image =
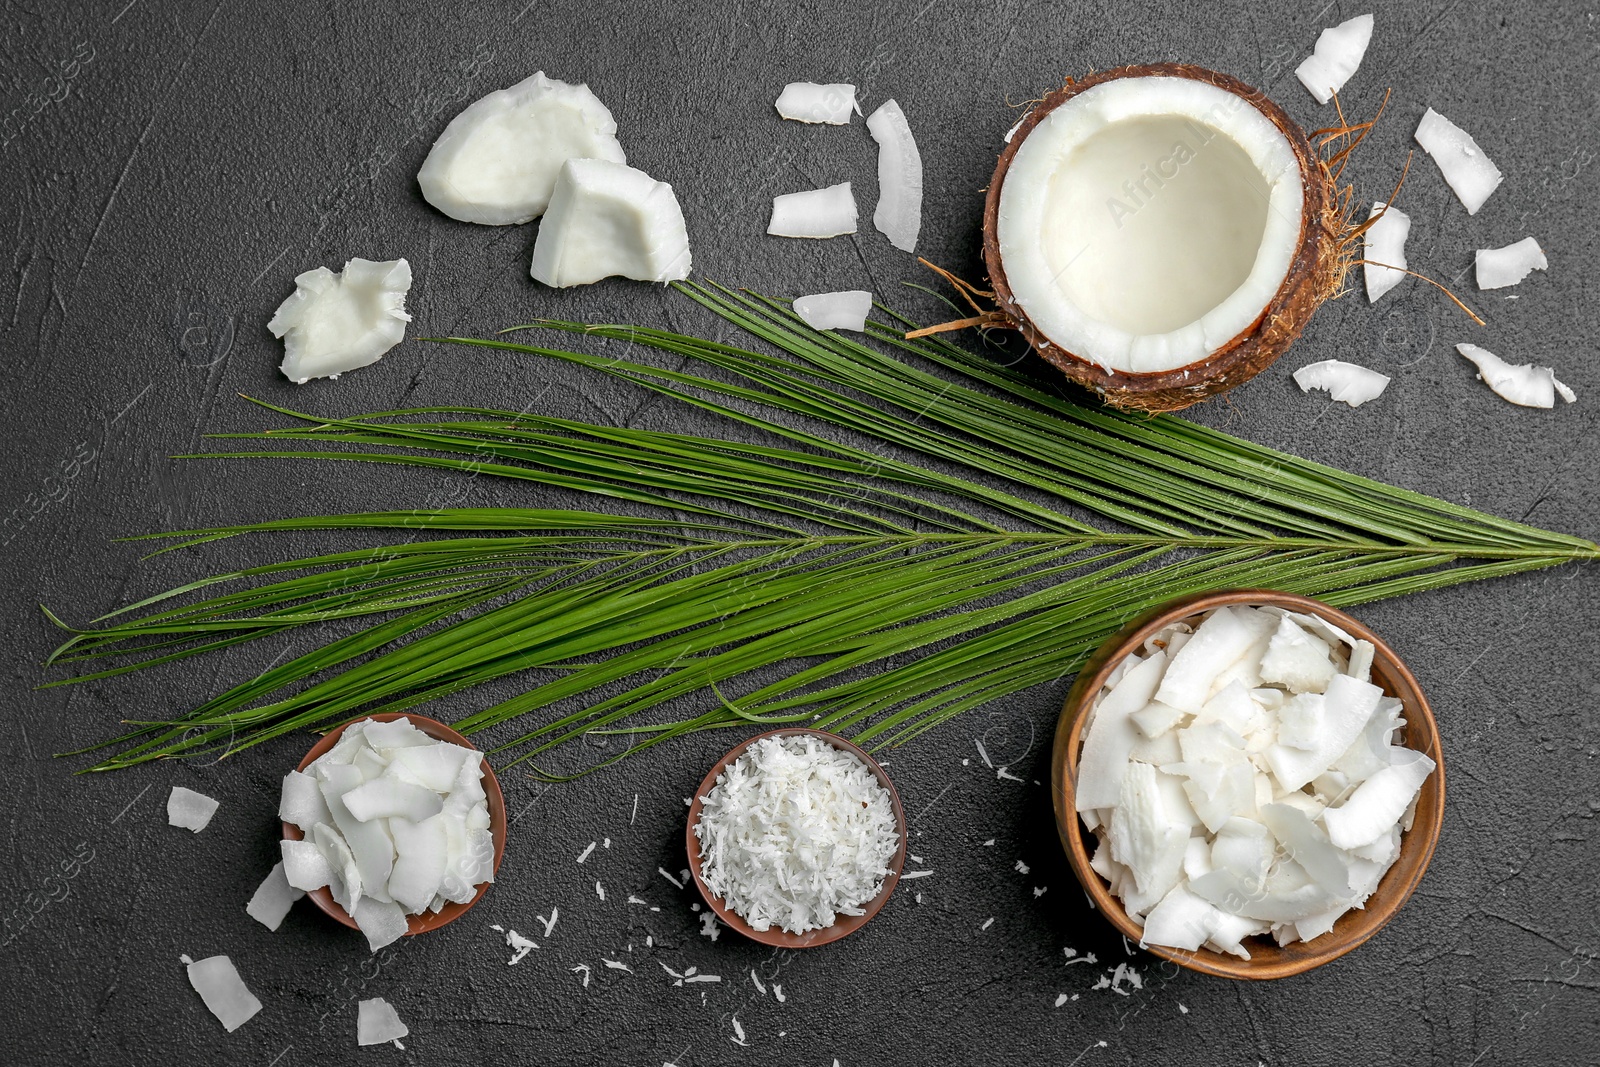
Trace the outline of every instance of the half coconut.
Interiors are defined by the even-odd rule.
[[[1010,134],[988,191],[984,219],[984,253],[1001,321],[1018,329],[1036,351],[1065,374],[1117,407],[1154,412],[1181,409],[1241,383],[1270,365],[1297,338],[1320,303],[1339,289],[1351,257],[1346,198],[1339,196],[1335,174],[1281,107],[1235,78],[1192,65],[1158,64],[1114,68],[1068,84],[1040,101]]]

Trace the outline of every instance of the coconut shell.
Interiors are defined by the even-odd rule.
[[[987,194],[983,224],[985,261],[999,312],[1021,333],[1035,351],[1073,381],[1100,394],[1108,404],[1118,408],[1155,413],[1181,409],[1247,381],[1275,361],[1301,333],[1320,304],[1340,288],[1348,260],[1341,238],[1346,226],[1334,176],[1299,126],[1276,104],[1259,91],[1230,76],[1196,66],[1180,64],[1127,65],[1098,72],[1047,95],[1023,118],[1000,156]],[[1036,327],[1016,302],[1006,278],[997,232],[1001,194],[1011,162],[1033,128],[1055,109],[1086,89],[1115,79],[1153,76],[1187,78],[1207,83],[1244,98],[1285,135],[1299,163],[1304,194],[1300,242],[1280,287],[1257,321],[1201,361],[1167,371],[1144,373],[1110,370],[1067,351]]]

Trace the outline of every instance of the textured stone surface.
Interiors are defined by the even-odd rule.
[[[331,413],[448,402],[519,406],[596,421],[714,429],[690,414],[567,368],[415,343],[336,383],[288,384],[265,323],[300,271],[358,256],[412,261],[411,334],[481,333],[543,314],[716,330],[696,309],[660,289],[620,282],[556,294],[527,280],[534,227],[475,228],[427,209],[413,178],[430,142],[466,100],[540,70],[590,84],[617,115],[630,162],[677,187],[702,272],[773,292],[871,288],[927,319],[942,309],[899,283],[930,278],[865,224],[875,197],[875,154],[865,130],[781,123],[770,104],[786,80],[856,81],[865,107],[897,97],[921,140],[928,188],[922,254],[975,278],[982,190],[1015,107],[1075,72],[1132,61],[1200,62],[1265,86],[1308,127],[1331,121],[1291,75],[1323,25],[1365,10],[1229,3],[795,5],[780,15],[675,2],[497,5],[111,2],[4,6],[0,87],[2,419],[13,445],[0,480],[7,728],[1,737],[2,1063],[314,1064],[354,1058],[357,1001],[382,995],[411,1027],[406,1049],[363,1053],[429,1064],[1148,1062],[1446,1064],[1579,1062],[1600,1048],[1594,710],[1599,690],[1593,570],[1565,569],[1359,609],[1407,658],[1436,703],[1451,777],[1444,840],[1421,891],[1382,935],[1348,958],[1299,979],[1252,987],[1175,971],[1125,947],[1084,904],[1055,843],[1045,788],[1047,740],[1068,679],[958,721],[890,757],[926,867],[860,936],[792,959],[700,931],[691,898],[656,872],[682,869],[683,799],[731,736],[699,738],[564,788],[506,777],[514,827],[500,885],[461,923],[369,958],[363,939],[301,905],[271,934],[243,911],[275,855],[277,780],[311,742],[291,737],[217,764],[189,762],[85,778],[51,755],[107,737],[119,719],[174,714],[266,664],[282,647],[65,689],[35,691],[54,634],[33,605],[82,621],[186,577],[273,555],[278,545],[233,543],[143,561],[120,534],[316,511],[527,500],[518,486],[340,464],[175,462],[208,432],[268,424],[237,392]],[[1370,308],[1359,291],[1326,307],[1279,366],[1193,416],[1275,446],[1510,516],[1592,536],[1600,527],[1595,202],[1596,19],[1575,5],[1379,4],[1373,44],[1344,101],[1367,116],[1392,84],[1391,109],[1349,172],[1365,200],[1387,196],[1427,104],[1470,131],[1507,175],[1484,209],[1470,218],[1420,154],[1400,202],[1412,217],[1411,263],[1456,285],[1491,321],[1483,330],[1414,280]],[[1580,402],[1549,413],[1514,409],[1490,395],[1451,348],[1460,339],[1556,366]],[[802,243],[763,237],[771,195],[851,179],[865,227],[856,238]],[[187,985],[179,954],[229,954],[264,1010],[236,1033],[224,1034]],[[1320,358],[1350,358],[1395,376],[1385,396],[1355,412],[1293,388],[1290,371]],[[1548,250],[1551,269],[1502,294],[1470,293],[1472,251],[1532,235]],[[161,803],[173,783],[220,798],[216,819],[198,836],[166,826]],[[541,945],[516,966],[490,923],[517,929]],[[663,966],[721,975],[723,982],[676,987]],[[1000,779],[977,758],[975,739],[1023,782]],[[1124,963],[1140,985],[1092,988]]]

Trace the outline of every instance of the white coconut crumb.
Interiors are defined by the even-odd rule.
[[[1007,780],[1021,783],[1026,780],[1009,773],[1008,767],[1001,767],[997,769],[997,779]]]
[[[901,875],[901,880],[909,880],[921,878],[933,875],[935,871],[931,869],[919,869],[919,870],[903,872]]]
[[[715,942],[720,935],[721,925],[717,920],[715,914],[708,910],[700,915],[701,925],[700,934]]]
[[[598,898],[603,902],[606,898],[605,891],[602,883],[597,880],[595,884],[595,888]]]
[[[618,970],[630,973],[634,973],[633,968],[627,964],[621,961],[602,957],[602,962],[607,969]]]
[[[683,974],[674,970],[664,962],[658,960],[658,965],[672,977],[681,981],[684,976]]]
[[[986,840],[982,843],[984,847],[993,847],[996,842],[996,838],[991,838]]]
[[[753,967],[750,972],[751,979],[758,991],[765,995],[767,991],[765,987],[759,978]]]
[[[188,829],[198,834],[208,825],[219,806],[219,802],[208,796],[180,786],[174,786],[169,795],[167,810],[169,825]]]
[[[1179,1002],[1177,1006],[1181,1014],[1189,1014],[1189,1009],[1183,1003]]]
[[[963,758],[961,761],[962,766],[970,766],[970,758]]]
[[[653,936],[647,934],[645,943],[647,948],[653,947]]]
[[[1035,899],[1043,896],[1048,890],[1048,886],[1044,887],[1034,887],[1032,891]]]
[[[974,739],[974,743],[980,757],[983,761],[986,767],[993,769],[994,766],[980,739]]]
[[[627,899],[627,903],[631,905],[647,905],[647,901],[644,900],[635,895],[630,894]]]
[[[608,837],[604,838],[602,847],[605,849],[609,849],[611,846],[611,839]]]
[[[581,964],[571,968],[572,972],[581,973],[582,979],[582,987],[587,988],[589,984],[591,975],[590,966]]]
[[[1031,868],[1022,860],[1020,859],[1016,861],[1014,870],[1018,873],[1025,875],[1031,872]]]
[[[543,924],[543,935],[548,939],[559,917],[559,909],[553,906],[550,915],[547,920],[544,916],[537,916],[538,920]]]
[[[723,980],[720,975],[700,974],[690,975],[686,974],[683,980],[686,983],[719,983]]]
[[[1059,1008],[1068,1002],[1069,999],[1066,993],[1057,994],[1054,1004],[1055,1008]]]
[[[1365,14],[1323,30],[1315,43],[1313,54],[1305,59],[1296,69],[1296,76],[1320,104],[1327,104],[1357,70],[1369,45],[1374,23],[1373,14]]]
[[[781,1003],[786,1002],[786,997],[783,992],[781,984],[777,983],[773,983],[772,988],[775,999]]]
[[[1499,248],[1477,250],[1475,254],[1475,270],[1476,282],[1480,290],[1503,288],[1518,284],[1533,270],[1547,270],[1548,260],[1536,239],[1530,236],[1512,244]]]
[[[923,901],[923,896],[920,891],[915,894],[914,900],[915,899],[916,904],[921,905]]]
[[[658,873],[677,888],[681,890],[685,883],[681,881],[668,872],[663,868],[658,867]]]
[[[980,931],[988,929],[994,922],[994,917],[989,917],[980,926]]]
[[[749,1044],[745,1037],[745,1032],[736,1015],[731,1018],[732,1027],[734,1031],[734,1036],[729,1040],[733,1043],[747,1048]]]
[[[576,858],[577,864],[582,864],[586,861],[596,848],[596,842],[591,841],[588,845]]]
[[[908,858],[919,865],[923,864],[923,858],[913,853],[908,853]]]
[[[506,945],[514,950],[514,955],[507,961],[507,965],[516,965],[532,950],[538,948],[537,944],[513,929],[505,932],[505,939]]]
[[[630,815],[629,826],[633,825],[636,819],[638,807],[639,795],[636,793],[634,797],[632,811]]]
[[[1425,113],[1415,134],[1416,141],[1436,161],[1444,178],[1471,215],[1477,212],[1503,180],[1502,173],[1470,135],[1430,107]]]
[[[1092,966],[1098,963],[1097,955],[1092,952],[1080,957],[1070,958],[1076,956],[1075,949],[1067,953],[1069,958],[1063,966],[1069,966],[1075,964],[1085,963]]]

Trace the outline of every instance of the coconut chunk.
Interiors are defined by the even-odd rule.
[[[899,250],[914,253],[920,231],[923,190],[923,170],[920,154],[904,113],[895,100],[890,99],[877,108],[866,120],[867,127],[879,147],[878,167],[879,199],[874,215],[874,225]]]
[[[1357,70],[1369,45],[1375,19],[1370,13],[1355,17],[1321,32],[1311,54],[1296,69],[1296,76],[1320,104],[1327,104]]]
[[[173,786],[169,795],[167,810],[169,825],[185,828],[196,834],[206,828],[219,806],[219,802],[208,796],[180,786]]]
[[[247,914],[273,931],[277,929],[295,901],[304,896],[304,891],[291,885],[285,874],[285,864],[280,861],[258,887],[246,907]]]
[[[397,1042],[409,1034],[409,1029],[399,1018],[395,1008],[382,998],[362,999],[358,1005],[358,1045],[365,1046],[390,1042]]]
[[[1425,113],[1415,134],[1416,142],[1436,161],[1445,180],[1461,201],[1470,215],[1475,214],[1502,181],[1504,176],[1470,135],[1430,107]]]
[[[1188,717],[1188,713],[1180,709],[1153,700],[1143,708],[1133,713],[1131,718],[1135,725],[1146,738],[1153,739],[1164,734],[1183,720]]]
[[[1143,661],[1123,678],[1120,683],[1099,701],[1086,731],[1078,762],[1078,775],[1075,791],[1075,806],[1079,812],[1092,808],[1111,808],[1117,805],[1122,791],[1125,768],[1136,736],[1130,715],[1148,705],[1166,666],[1166,656],[1158,652]]]
[[[364,895],[356,905],[351,914],[358,927],[368,940],[370,949],[374,953],[405,935],[408,928],[408,919],[401,906],[391,901],[378,900],[369,895]]]
[[[427,908],[443,882],[448,856],[448,834],[445,815],[439,814],[417,823],[397,818],[390,821],[390,831],[395,843],[396,858],[388,884],[389,894],[412,914],[419,914]]]
[[[359,901],[363,891],[361,872],[353,853],[344,839],[332,824],[318,824],[312,828],[311,838],[328,865],[331,875],[328,883],[331,895],[349,913]],[[304,876],[307,881],[315,880],[319,873],[312,869],[305,869]]]
[[[380,778],[366,782],[344,794],[341,799],[354,817],[363,822],[396,817],[419,824],[437,814],[443,809],[443,802],[437,793],[428,789],[391,778]]]
[[[861,110],[856,98],[856,86],[846,83],[831,83],[793,82],[786,85],[775,102],[776,111],[785,119],[811,124],[828,124],[841,125],[850,123],[852,113],[860,114]]]
[[[1297,385],[1306,393],[1316,388],[1328,391],[1332,400],[1355,408],[1381,395],[1391,380],[1388,376],[1361,366],[1338,360],[1325,360],[1305,366],[1294,372],[1293,377]]]
[[[1555,378],[1553,369],[1527,364],[1512,366],[1493,353],[1476,345],[1461,343],[1456,346],[1458,353],[1476,365],[1479,379],[1498,395],[1514,404],[1537,408],[1552,408],[1557,393],[1568,403],[1574,402],[1576,397],[1573,391]]]
[[[1352,849],[1367,846],[1384,837],[1398,822],[1437,764],[1423,753],[1404,748],[1393,748],[1391,752],[1391,764],[1375,773],[1358,787],[1344,803],[1323,813],[1323,819],[1331,842],[1339,848]]]
[[[481,759],[481,753],[449,743],[439,742],[424,746],[399,749],[394,754],[386,774],[395,776],[403,771],[412,776],[416,783],[441,794],[450,794],[465,762],[478,763]]]
[[[1214,834],[1231,819],[1256,811],[1254,779],[1256,775],[1248,762],[1241,761],[1226,765],[1208,762],[1195,761],[1169,765],[1162,769],[1184,776],[1183,787],[1188,804],[1207,831]]]
[[[616,136],[617,126],[610,112],[585,84],[573,85],[546,77],[541,71],[507,89],[495,91],[469,105],[449,123],[431,149],[417,177],[426,201],[447,215],[458,220],[489,225],[523,224],[547,211],[562,165],[572,159],[596,159],[622,164],[627,161]]]
[[[291,770],[284,778],[280,795],[279,818],[300,828],[303,833],[309,833],[312,826],[319,822],[331,822],[331,817],[321,793],[320,784],[314,777],[297,770]]]
[[[413,281],[410,266],[404,258],[391,261],[373,261],[352,257],[338,274],[320,266],[295,277],[296,289],[278,308],[268,324],[269,332],[285,341],[285,357],[279,370],[298,385],[322,377],[337,378],[340,374],[373,364],[402,340],[410,316],[405,310],[405,297]]]
[[[794,313],[814,329],[843,329],[863,331],[872,305],[872,292],[856,290],[815,294],[796,298],[793,303]]]
[[[1126,765],[1119,797],[1111,822],[1112,858],[1129,868],[1141,893],[1160,899],[1178,882],[1190,832],[1186,825],[1174,822],[1174,812],[1170,811],[1158,783],[1156,769],[1146,764],[1131,762]]]
[[[1320,693],[1325,691],[1335,672],[1331,659],[1329,642],[1307,632],[1292,619],[1285,617],[1279,622],[1260,665],[1260,675],[1263,682],[1285,686],[1292,694]]]
[[[335,876],[335,872],[326,855],[314,840],[297,840],[283,839],[280,843],[281,861],[287,884],[301,891],[312,891],[328,885]]]
[[[1145,919],[1141,943],[1195,951],[1210,938],[1216,925],[1218,909],[1210,903],[1193,894],[1180,884],[1174,886],[1148,914]]]
[[[1325,715],[1325,702],[1320,693],[1300,693],[1284,703],[1280,711],[1277,738],[1278,743],[1290,748],[1306,751],[1315,750],[1324,725]]]
[[[359,723],[357,728],[369,747],[389,757],[384,750],[401,748],[430,746],[438,743],[417,727],[410,720],[403,718],[386,721],[370,718]]]
[[[1315,748],[1309,750],[1295,749],[1276,742],[1265,751],[1265,758],[1280,786],[1287,791],[1296,791],[1329,768],[1360,734],[1376,709],[1383,692],[1378,687],[1344,675],[1335,675],[1324,694],[1324,725]]]
[[[1188,712],[1198,712],[1209,698],[1212,683],[1220,674],[1248,652],[1257,639],[1258,631],[1246,617],[1225,606],[1213,612],[1199,627],[1191,638],[1173,658],[1155,694],[1155,699]]]
[[[1304,812],[1293,806],[1279,803],[1261,808],[1261,819],[1280,844],[1306,872],[1322,891],[1335,900],[1347,900],[1352,895],[1350,872],[1347,862],[1322,829]]]
[[[1378,201],[1373,204],[1369,217],[1372,222],[1363,236],[1364,281],[1370,304],[1374,303],[1382,296],[1406,279],[1405,269],[1408,265],[1405,253],[1405,243],[1409,235],[1411,220],[1407,214],[1396,207]]]
[[[262,1004],[246,987],[229,957],[225,955],[217,955],[187,964],[187,976],[192,986],[200,995],[205,1005],[229,1033],[236,1030],[261,1010]]]
[[[850,183],[844,182],[825,188],[778,195],[774,198],[772,212],[767,231],[768,235],[818,239],[855,233],[857,229],[857,210]]]
[[[1475,252],[1476,283],[1481,290],[1508,287],[1518,284],[1533,270],[1546,270],[1548,266],[1546,256],[1535,238],[1530,236],[1510,245],[1495,249],[1480,249]]]
[[[641,281],[662,282],[687,278],[691,268],[691,254],[682,211],[672,187],[622,163],[603,159],[571,159],[562,164],[532,252],[531,277],[547,285],[564,288],[618,276]]]
[[[368,895],[376,896],[380,901],[388,901],[385,887],[392,869],[393,845],[385,827],[379,823],[361,821],[352,813],[342,798],[362,784],[360,772],[350,765],[318,766],[323,793],[339,833],[353,856],[359,872],[359,886],[362,900]],[[352,899],[356,895],[352,886]]]

